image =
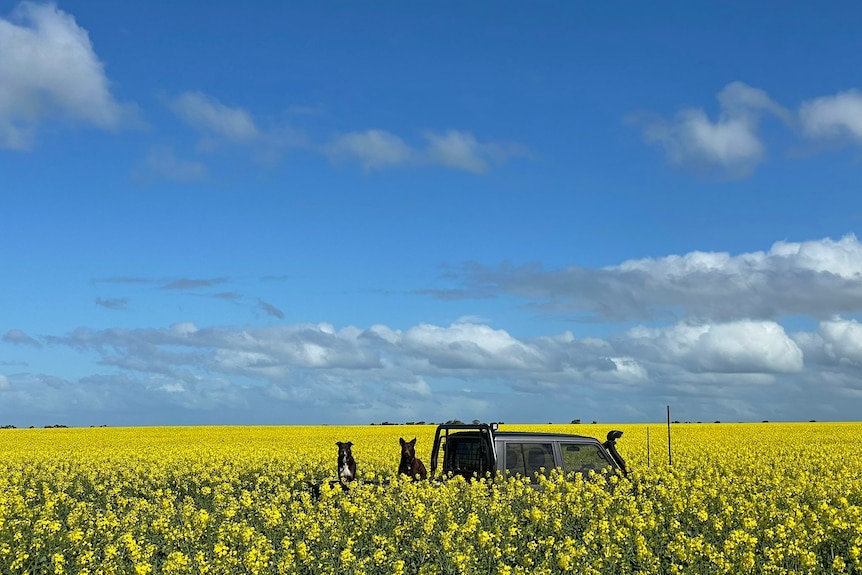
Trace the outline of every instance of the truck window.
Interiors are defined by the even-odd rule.
[[[506,443],[506,469],[510,474],[525,477],[532,477],[534,473],[543,473],[547,475],[555,466],[552,447],[552,443]]]
[[[596,445],[568,443],[561,443],[561,447],[563,462],[563,468],[566,473],[574,472],[583,473],[587,473],[592,470],[597,472],[612,464],[606,458],[603,452]]]

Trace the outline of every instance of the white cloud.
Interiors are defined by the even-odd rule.
[[[787,123],[791,122],[791,116],[790,112],[770,98],[764,90],[751,87],[742,82],[736,81],[727,85],[717,96],[723,112],[731,116],[743,116],[752,112],[764,112],[772,114]]]
[[[825,364],[862,366],[862,324],[855,320],[837,318],[821,322],[816,332],[812,333],[801,332],[794,335],[794,339],[805,352],[806,356]]]
[[[184,121],[198,131],[209,137],[233,143],[248,144],[261,138],[262,134],[250,113],[240,107],[230,107],[223,104],[216,99],[199,92],[184,92],[169,102],[170,108]]]
[[[691,252],[687,254],[626,261],[618,265],[595,269],[572,267],[548,271],[534,265],[516,267],[509,265],[496,269],[472,266],[463,273],[461,293],[465,297],[485,297],[489,294],[506,293],[532,300],[536,306],[559,311],[577,312],[604,319],[674,318],[682,315],[723,320],[742,318],[774,319],[790,315],[829,317],[835,314],[862,312],[862,246],[855,236],[849,235],[839,240],[826,239],[801,242],[776,242],[769,250],[732,255],[721,252]]]
[[[250,112],[240,107],[230,107],[211,96],[198,92],[186,92],[166,102],[171,110],[182,120],[202,135],[198,148],[203,151],[210,151],[223,143],[253,146],[264,163],[272,163],[284,148],[299,148],[323,154],[335,163],[355,160],[367,171],[407,166],[435,165],[478,173],[487,172],[491,163],[500,165],[515,157],[531,157],[527,147],[514,143],[480,142],[469,132],[449,130],[444,133],[425,132],[425,148],[411,146],[402,137],[380,128],[339,134],[323,145],[312,145],[305,135],[287,126],[267,130],[261,129]],[[147,162],[155,165],[153,170],[175,175],[170,179],[189,178],[201,170],[185,163],[179,165],[176,159],[162,151]]]
[[[800,108],[799,114],[803,129],[808,136],[815,138],[835,138],[848,137],[862,143],[862,93],[858,90],[848,90],[832,96],[825,96],[804,102]]]
[[[777,241],[767,252],[751,252],[733,256],[725,252],[706,252],[696,251],[680,256],[674,255],[656,259],[650,258],[626,261],[619,265],[603,268],[607,270],[632,271],[643,271],[666,281],[673,281],[699,274],[728,273],[748,282],[758,279],[757,274],[783,272],[826,274],[849,280],[862,280],[862,245],[852,233],[837,241],[828,238],[802,242]]]
[[[632,122],[641,125],[645,140],[664,149],[669,163],[675,166],[698,169],[719,168],[732,177],[742,177],[748,175],[765,157],[765,146],[758,135],[758,124],[763,113],[773,114],[788,122],[790,114],[775,102],[762,90],[751,87],[741,82],[734,82],[727,85],[717,96],[721,110],[717,120],[711,120],[702,108],[687,108],[682,110],[671,120],[654,117],[637,119]]]
[[[853,235],[841,239],[775,243],[768,251],[739,254],[700,252],[628,261],[601,269],[570,268],[547,272],[535,267],[509,268],[497,273],[475,267],[465,284],[485,292],[522,295],[562,310],[586,310],[601,314],[623,311],[623,320],[668,308],[700,319],[657,320],[601,337],[580,337],[585,328],[529,338],[469,316],[449,325],[421,323],[400,330],[380,323],[365,329],[328,323],[234,327],[203,327],[187,321],[156,329],[78,329],[65,336],[40,336],[50,351],[59,348],[98,358],[99,373],[71,382],[49,376],[17,372],[6,376],[0,420],[19,413],[61,413],[71,405],[89,413],[181,413],[186,421],[208,411],[253,422],[290,412],[294,422],[353,421],[360,415],[375,420],[432,420],[485,418],[524,421],[525,417],[555,420],[616,418],[626,406],[637,406],[637,413],[652,415],[668,404],[687,413],[678,419],[799,419],[848,417],[862,406],[862,326],[857,318],[834,316],[846,307],[862,313],[862,246]],[[824,314],[825,318],[815,329],[789,335],[778,316]],[[2,341],[9,346],[26,341],[25,334],[12,330]]]
[[[428,141],[427,156],[431,163],[478,173],[482,173],[488,171],[488,163],[482,158],[483,152],[479,144],[471,133],[450,130],[443,134],[427,133],[426,137]]]
[[[537,367],[545,361],[540,352],[530,345],[525,344],[512,337],[505,330],[496,330],[484,325],[464,323],[444,327],[426,324],[413,327],[403,333],[398,345],[407,353],[438,367],[451,369],[458,368],[524,369]]]
[[[270,122],[262,126],[251,112],[240,106],[231,106],[210,95],[197,91],[188,91],[171,98],[164,98],[163,102],[176,116],[199,135],[196,151],[203,154],[209,154],[229,148],[233,151],[242,150],[258,165],[265,168],[272,168],[279,162],[286,150],[313,149],[306,135],[283,122]],[[144,162],[145,168],[151,175],[181,182],[190,182],[205,179],[213,167],[201,162],[176,158],[170,150],[165,148],[156,148]]]
[[[834,320],[821,323],[818,332],[825,344],[824,348],[828,355],[840,362],[847,361],[857,364],[862,365],[862,326],[855,320]]]
[[[197,326],[191,322],[182,322],[171,325],[171,329],[171,333],[180,336],[191,336],[195,334],[198,330]]]
[[[637,349],[657,361],[680,365],[693,372],[728,373],[791,373],[800,371],[803,366],[803,353],[778,323],[763,321],[737,321],[728,323],[695,325],[681,323],[665,328],[652,328],[640,327],[628,331],[631,349]]]
[[[678,113],[674,122],[653,124],[645,129],[644,134],[648,142],[661,144],[665,148],[669,162],[676,166],[696,165],[715,165],[747,175],[762,160],[764,153],[764,146],[755,133],[755,127],[749,116],[724,117],[713,123],[703,110],[689,109]]]
[[[449,130],[442,134],[431,132],[424,134],[428,145],[423,149],[411,147],[400,137],[387,131],[374,129],[363,132],[354,132],[338,136],[325,148],[325,152],[335,161],[346,159],[358,160],[365,170],[379,169],[409,165],[437,165],[477,173],[486,173],[489,169],[489,163],[502,164],[514,157],[529,157],[530,153],[526,148],[518,144],[484,143],[477,141],[470,132]]]
[[[169,375],[185,381],[184,371],[197,366],[221,376],[263,377],[275,381],[288,382],[296,370],[351,371],[357,374],[374,373],[401,384],[419,377],[437,376],[483,370],[504,372],[514,370],[525,373],[542,374],[555,371],[560,374],[575,363],[581,345],[570,338],[548,338],[532,342],[522,341],[501,330],[474,324],[454,324],[447,327],[423,324],[402,331],[378,325],[364,331],[351,326],[337,330],[326,324],[284,326],[248,329],[196,328],[191,324],[180,324],[164,330],[77,330],[65,338],[48,338],[51,343],[71,346],[77,349],[94,349],[103,355],[103,363],[123,369]],[[585,365],[607,363],[602,358],[584,361]],[[613,364],[604,367],[609,372]]]
[[[414,152],[402,139],[395,135],[382,130],[368,130],[364,132],[356,132],[340,135],[328,146],[327,150],[330,156],[336,160],[347,157],[357,159],[362,165],[365,170],[370,170],[398,166],[408,164],[412,160]]]
[[[658,413],[669,402],[684,419],[773,418],[773,413],[808,419],[816,415],[807,398],[825,394],[840,399],[842,414],[858,406],[862,365],[862,328],[856,321],[836,319],[825,322],[814,332],[788,335],[778,322],[750,320],[700,323],[681,322],[662,327],[640,326],[606,339],[574,337],[570,332],[525,339],[483,324],[417,325],[403,331],[380,325],[365,329],[305,324],[272,327],[212,328],[180,323],[163,329],[80,329],[64,337],[48,337],[48,342],[100,357],[100,367],[115,372],[71,382],[19,373],[6,378],[0,418],[23,411],[60,413],[75,401],[76,410],[95,414],[182,411],[187,415],[217,410],[223,423],[240,414],[291,415],[293,421],[350,421],[359,415],[377,420],[432,420],[485,418],[524,421],[526,417],[552,420],[620,417],[621,405],[638,405],[638,413]]]
[[[95,53],[86,30],[78,26],[74,18],[53,5],[21,2],[8,19],[0,18],[0,137],[0,147],[23,150],[32,147],[37,125],[46,119],[57,118],[86,123],[105,129],[115,129],[133,118],[130,110],[117,102],[111,94],[103,65]]]
[[[691,374],[759,373],[764,374],[798,372],[802,367],[802,352],[777,323],[746,321],[723,324],[687,325],[679,324],[665,328],[636,328],[614,341],[577,339],[568,334],[521,340],[502,330],[475,324],[454,324],[447,326],[420,324],[402,332],[380,325],[365,331],[352,327],[330,331],[326,325],[307,325],[246,329],[174,327],[162,330],[78,330],[65,338],[52,338],[50,342],[101,353],[103,364],[166,378],[159,388],[172,381],[193,384],[200,379],[265,378],[285,392],[298,381],[309,382],[312,373],[356,381],[368,380],[408,393],[431,396],[428,378],[468,377],[503,378],[513,382],[532,381],[558,388],[576,381],[590,385],[595,381],[625,383],[649,382],[651,369],[672,364]]]
[[[613,363],[619,378],[629,382],[643,382],[648,381],[648,372],[645,367],[640,364],[636,359],[629,357],[613,357],[609,358]]]
[[[527,148],[518,144],[510,143],[480,142],[469,132],[449,129],[443,134],[428,132],[424,135],[428,143],[422,154],[425,162],[432,164],[478,173],[484,173],[488,171],[491,163],[502,165],[512,158],[517,157],[530,158],[531,154]]]

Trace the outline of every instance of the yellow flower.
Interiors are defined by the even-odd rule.
[[[846,569],[846,565],[844,560],[840,556],[836,556],[833,561],[831,565],[832,570],[837,573],[844,573]]]
[[[62,553],[54,553],[51,557],[51,561],[55,575],[62,575],[65,571],[64,572],[65,559]]]

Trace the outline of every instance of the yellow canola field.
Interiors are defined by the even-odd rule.
[[[632,469],[629,477],[547,477],[536,490],[518,477],[483,481],[410,482],[395,477],[399,455],[398,437],[418,438],[417,453],[428,467],[434,426],[121,428],[0,430],[0,573],[146,574],[151,573],[243,574],[290,573],[338,574],[575,573],[591,574],[808,573],[862,573],[862,423],[736,424],[679,424],[673,427],[673,464],[668,466],[666,427],[650,424],[651,454],[647,465],[647,425],[554,425],[502,426],[509,429],[579,433],[602,438],[615,426],[625,432],[617,447]],[[346,493],[328,483],[336,477],[336,441],[351,441],[362,482],[354,482]],[[310,496],[313,484],[322,485],[319,499]]]

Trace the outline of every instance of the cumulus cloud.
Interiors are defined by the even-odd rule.
[[[250,113],[243,108],[226,106],[216,99],[199,92],[184,92],[169,102],[169,106],[177,116],[193,128],[209,137],[233,143],[249,143],[261,138],[262,134]]]
[[[791,373],[800,371],[803,366],[803,353],[778,323],[765,321],[736,321],[722,324],[689,324],[681,323],[665,328],[637,327],[628,332],[627,343],[622,347],[656,361],[683,366],[689,371],[717,373]]]
[[[262,125],[252,112],[239,105],[228,105],[211,95],[198,91],[187,91],[176,96],[163,98],[164,104],[183,122],[198,134],[197,152],[209,155],[225,148],[244,151],[260,166],[271,167],[278,163],[287,149],[312,149],[307,136],[284,122],[267,122]],[[184,183],[199,181],[208,177],[210,169],[204,162],[176,157],[170,149],[165,147],[155,147],[146,158],[135,175],[165,179]]]
[[[862,366],[862,324],[852,319],[845,319],[838,317],[820,323],[818,328],[814,333],[802,332],[794,334],[794,339],[804,351],[807,358],[820,363],[838,366]]]
[[[426,135],[428,142],[427,154],[430,161],[445,166],[477,173],[487,172],[488,167],[478,143],[470,132],[461,132],[450,130],[444,134],[438,134],[430,133]]]
[[[732,177],[748,176],[765,157],[765,146],[758,134],[759,121],[764,114],[774,115],[785,121],[790,121],[790,114],[763,91],[740,82],[734,82],[727,85],[717,96],[721,108],[717,119],[712,120],[702,108],[683,108],[671,120],[651,115],[629,117],[629,122],[640,126],[645,140],[664,149],[668,162],[675,166],[700,170],[717,168]]]
[[[848,138],[862,144],[862,92],[854,89],[846,91],[830,96],[824,96],[804,102],[800,108],[799,115],[803,129],[808,136],[822,139]]]
[[[110,424],[115,425],[142,425],[152,423],[154,414],[164,423],[175,422],[177,417],[202,424],[220,423],[231,419],[230,410],[241,412],[248,408],[247,398],[255,391],[223,380],[209,380],[201,379],[184,382],[168,379],[160,375],[130,376],[123,374],[89,376],[76,380],[68,380],[47,375],[18,373],[7,377],[4,392],[4,404],[0,409],[0,416],[6,421],[17,420],[19,426],[61,423],[72,425]],[[266,404],[258,399],[256,408]]]
[[[20,329],[11,329],[4,334],[2,340],[5,342],[14,344],[31,346],[39,348],[43,345]]]
[[[354,327],[338,329],[326,324],[241,329],[199,328],[193,324],[177,324],[167,329],[109,330],[77,330],[68,336],[50,338],[51,343],[101,353],[103,364],[164,377],[179,382],[193,382],[199,379],[262,378],[284,391],[312,372],[350,378],[357,381],[370,380],[423,395],[431,394],[427,379],[459,377],[500,378],[515,386],[524,381],[558,388],[574,384],[634,384],[648,381],[652,370],[668,372],[668,365],[691,374],[757,374],[794,373],[802,369],[802,352],[779,325],[771,322],[740,321],[726,324],[676,325],[665,328],[635,328],[613,342],[574,338],[570,333],[529,339],[518,339],[505,331],[478,324],[452,324],[448,326],[421,324],[403,331],[376,325],[364,331]]]
[[[511,143],[479,143],[470,132],[449,130],[442,134],[431,132],[424,134],[428,143],[424,155],[429,163],[442,165],[448,167],[479,173],[488,172],[490,163],[499,164],[505,164],[510,158],[521,157],[528,158],[532,155],[527,148],[519,144]]]
[[[270,163],[284,148],[299,148],[323,154],[334,163],[357,162],[367,171],[407,166],[435,165],[477,173],[487,172],[492,165],[501,165],[515,157],[530,157],[531,153],[525,146],[511,142],[480,142],[468,131],[448,130],[442,133],[429,131],[424,134],[425,145],[411,145],[400,136],[384,129],[370,129],[339,134],[323,145],[312,145],[306,135],[287,126],[265,129],[261,128],[250,111],[238,106],[228,106],[212,96],[194,90],[166,100],[167,106],[185,123],[201,134],[199,150],[211,151],[221,144],[229,144],[250,146],[257,150],[261,158]],[[169,149],[157,148],[150,153],[143,165],[153,174],[179,181],[193,181],[206,176],[206,169],[202,164],[178,160]]]
[[[115,129],[133,120],[134,115],[130,107],[120,104],[111,93],[109,83],[102,63],[96,55],[86,30],[80,27],[73,17],[53,5],[22,2],[15,8],[10,17],[0,19],[0,142],[0,147],[24,150],[32,147],[37,126],[47,119],[61,119],[89,124],[104,129]]]
[[[776,242],[769,250],[732,255],[724,252],[691,252],[686,254],[626,261],[618,265],[601,268],[585,268],[574,266],[548,271],[537,265],[489,267],[472,265],[463,270],[456,292],[464,297],[486,297],[490,294],[510,294],[529,300],[535,307],[580,314],[582,318],[592,320],[672,319],[683,316],[729,320],[742,318],[773,319],[793,315],[821,317],[862,311],[862,246],[854,235],[849,235],[838,240],[826,239],[801,242]],[[452,298],[454,292],[447,292],[446,297]]]
[[[862,406],[862,324],[850,314],[862,312],[862,247],[854,236],[801,242],[778,241],[765,251],[739,254],[700,252],[626,261],[600,269],[572,268],[545,270],[538,266],[487,268],[474,265],[454,277],[464,292],[525,298],[531,306],[628,322],[619,332],[591,338],[569,332],[526,337],[470,314],[449,325],[421,323],[398,329],[381,323],[364,328],[326,323],[235,327],[203,326],[187,321],[160,328],[80,328],[63,335],[40,336],[40,342],[98,358],[98,372],[74,381],[21,372],[8,374],[0,415],[65,409],[74,401],[95,413],[133,413],[141,403],[160,413],[179,413],[184,421],[199,421],[197,413],[215,412],[249,421],[277,421],[284,409],[307,422],[334,421],[328,415],[338,413],[338,421],[354,422],[358,414],[371,420],[526,419],[555,421],[588,418],[651,417],[669,404],[689,413],[679,419],[799,419],[848,417]],[[203,289],[226,280],[181,278],[162,287],[174,289]],[[41,345],[18,329],[4,335],[2,344]],[[822,317],[816,328],[789,333],[786,324],[799,325],[799,316]],[[281,311],[260,299],[249,299],[270,315]],[[233,293],[206,296],[233,299]],[[112,278],[119,284],[135,278]],[[827,413],[821,403],[838,410]]]
[[[775,401],[775,386],[796,398],[825,393],[851,398],[860,389],[862,328],[853,320],[836,319],[823,322],[816,331],[788,335],[780,323],[762,320],[738,320],[726,322],[679,322],[661,327],[637,326],[609,339],[575,337],[570,332],[526,339],[484,324],[462,322],[448,325],[419,324],[402,331],[383,325],[337,328],[327,323],[245,328],[203,327],[187,322],[160,329],[79,329],[65,336],[47,338],[49,343],[99,355],[101,366],[117,371],[116,378],[151,402],[194,411],[227,408],[225,413],[293,405],[319,417],[328,410],[348,408],[351,414],[383,414],[385,420],[401,413],[405,419],[452,418],[477,414],[458,411],[469,404],[493,418],[568,412],[575,405],[608,410],[604,415],[618,417],[624,403],[639,413],[657,410],[672,398],[676,406],[700,413],[692,418],[770,417],[771,409],[792,409]],[[37,384],[19,375],[8,382],[15,394],[42,390],[30,399],[44,401],[52,381],[54,394],[77,394],[78,401],[127,402],[124,392],[107,393],[110,377],[101,374],[75,386],[42,377]],[[814,370],[808,363],[831,366],[828,372]]]
[[[469,132],[448,129],[445,133],[425,132],[426,147],[422,148],[409,146],[401,137],[386,131],[374,129],[363,132],[354,132],[338,136],[325,149],[332,160],[337,162],[350,159],[358,161],[365,170],[371,170],[410,165],[437,165],[477,173],[487,172],[492,164],[502,164],[514,157],[530,157],[530,152],[522,145],[511,143],[481,143]]]
[[[742,116],[749,113],[758,113],[763,112],[771,114],[779,118],[787,124],[792,120],[790,112],[770,98],[764,90],[749,86],[742,82],[735,81],[724,87],[717,97],[723,112],[731,116]]]
[[[614,371],[614,363],[604,357],[610,348],[576,340],[569,335],[525,341],[513,337],[505,331],[474,324],[454,324],[447,326],[421,324],[404,331],[376,325],[364,331],[354,327],[336,329],[326,323],[240,329],[199,327],[185,322],[167,329],[107,330],[78,329],[66,336],[49,338],[50,343],[97,351],[101,354],[103,363],[127,369],[173,376],[184,381],[186,372],[197,367],[210,375],[254,377],[282,383],[294,377],[296,369],[346,370],[383,377],[387,372],[403,383],[406,373],[413,377],[440,377],[474,372],[501,373],[514,370],[535,377],[567,377],[572,369]]]
[[[358,160],[365,170],[371,170],[403,165],[411,162],[414,154],[413,150],[398,136],[382,130],[368,130],[364,132],[356,132],[340,135],[327,147],[328,153],[335,161],[345,158]]]
[[[495,330],[487,326],[467,323],[462,323],[445,327],[423,324],[409,329],[397,337],[397,345],[411,356],[438,367],[452,369],[474,369],[481,368],[504,369],[523,369],[544,363],[545,359],[538,350],[515,339],[503,330]]]

